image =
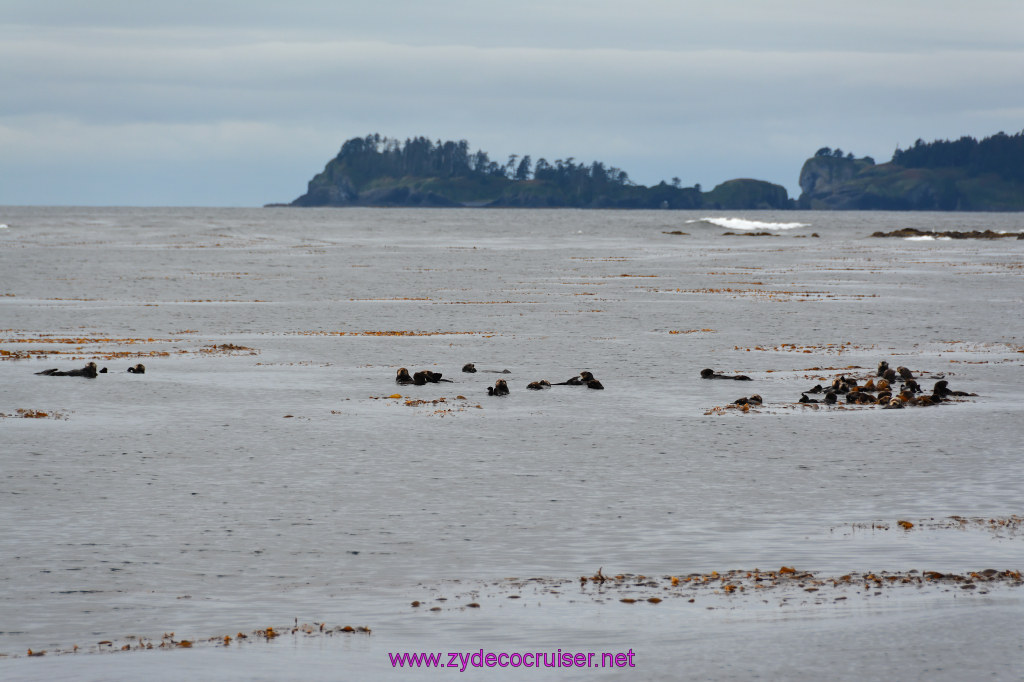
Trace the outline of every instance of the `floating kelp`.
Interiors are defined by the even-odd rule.
[[[704,609],[745,608],[752,599],[760,605],[776,598],[779,606],[798,605],[807,606],[833,604],[846,601],[852,597],[871,598],[887,595],[915,598],[922,595],[948,593],[955,596],[968,593],[982,595],[998,590],[1024,587],[1021,570],[989,568],[956,572],[932,570],[886,571],[851,571],[841,574],[823,575],[789,566],[783,566],[776,570],[744,569],[655,576],[628,573],[604,574],[602,566],[595,574],[572,578],[509,578],[468,589],[451,597],[437,595],[432,601],[441,603],[430,608],[427,612],[463,611],[472,604],[482,604],[482,592],[490,599],[520,599],[525,596],[540,600],[548,596],[570,604],[603,603],[666,605],[678,604],[685,609],[688,604],[697,604]],[[465,580],[429,588],[439,592],[452,588],[465,590]],[[419,596],[412,604],[417,608],[430,602],[430,596]]]
[[[249,347],[228,343],[222,344],[213,344],[200,348],[198,352],[204,354],[223,354],[232,355],[239,354],[258,355],[260,351]]]
[[[442,417],[459,412],[466,412],[471,408],[483,409],[483,405],[470,403],[464,395],[458,395],[453,398],[444,396],[432,399],[422,399],[412,398],[407,396],[403,398],[401,394],[396,393],[385,396],[368,396],[372,400],[382,400],[395,401],[387,404],[418,408],[435,408],[425,411],[426,415]],[[332,414],[344,414],[340,411],[332,410]]]
[[[1007,517],[965,517],[956,515],[940,518],[919,519],[915,521],[899,520],[894,523],[883,521],[875,521],[850,524],[850,528],[856,530],[889,531],[898,528],[904,531],[930,531],[953,530],[960,531],[983,530],[1000,537],[1015,538],[1024,537],[1024,517],[1015,514]]]
[[[841,292],[786,290],[777,290],[753,288],[731,287],[717,287],[662,289],[652,287],[644,289],[649,293],[656,293],[669,294],[673,293],[688,294],[712,294],[723,295],[729,298],[744,299],[748,298],[773,302],[812,302],[867,299],[872,298],[877,298],[879,294],[861,294]]]
[[[112,360],[130,358],[142,358],[169,357],[172,353],[179,354],[197,353],[206,355],[219,354],[242,354],[257,355],[260,351],[256,349],[231,343],[211,344],[195,349],[176,348],[172,351],[166,350],[143,350],[135,347],[145,344],[177,344],[183,342],[182,338],[123,338],[99,336],[67,337],[61,336],[35,336],[0,338],[0,344],[35,344],[54,347],[20,349],[0,349],[0,360],[19,360],[33,358],[46,358],[50,356],[65,357],[72,359]],[[112,349],[108,346],[120,346],[122,349]],[[66,349],[60,346],[74,346]]]
[[[47,419],[68,420],[68,413],[52,410],[48,411],[24,408],[17,408],[14,414],[0,413],[0,418],[20,418],[43,419]]]
[[[94,646],[83,646],[75,645],[70,648],[49,650],[38,650],[28,649],[26,656],[37,657],[49,653],[55,655],[78,653],[111,653],[160,649],[188,649],[206,646],[217,646],[222,647],[239,646],[253,642],[269,642],[281,637],[290,635],[294,638],[304,638],[327,637],[338,635],[372,634],[372,629],[366,626],[354,626],[349,625],[328,627],[325,623],[319,622],[299,624],[296,620],[293,626],[271,627],[254,630],[249,633],[237,632],[234,636],[227,634],[198,639],[176,638],[175,632],[165,632],[159,639],[129,635],[118,641],[106,639],[98,641]]]

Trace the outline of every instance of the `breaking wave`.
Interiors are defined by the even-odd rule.
[[[809,224],[795,222],[791,223],[780,223],[750,220],[739,218],[724,218],[707,217],[699,219],[687,221],[687,224],[700,223],[706,223],[720,227],[736,230],[787,230],[805,227],[809,227]]]

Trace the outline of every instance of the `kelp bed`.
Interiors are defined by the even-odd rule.
[[[70,648],[43,650],[28,649],[26,655],[30,657],[40,657],[48,654],[53,655],[89,653],[111,653],[135,651],[170,649],[189,649],[202,646],[241,646],[255,642],[269,642],[281,637],[328,637],[339,635],[371,634],[371,628],[364,626],[354,627],[350,625],[329,627],[324,623],[319,622],[299,624],[296,619],[294,626],[270,627],[254,630],[249,633],[238,632],[234,635],[227,634],[198,639],[176,638],[174,632],[165,633],[159,638],[130,635],[119,641],[111,640],[102,640],[87,646],[74,645]],[[10,657],[1,653],[0,657]]]

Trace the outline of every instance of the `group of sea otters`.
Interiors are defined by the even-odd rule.
[[[529,383],[526,388],[530,390],[542,390],[558,385],[586,386],[591,389],[603,390],[604,386],[588,371],[583,371],[579,374],[563,382],[553,383],[543,379]],[[428,383],[450,382],[453,380],[442,378],[442,374],[427,370],[420,371],[410,375],[409,370],[403,367],[397,370],[396,383],[403,385],[424,385]],[[497,379],[494,386],[487,387],[488,396],[502,396],[509,395],[510,391],[506,379]],[[510,370],[478,370],[473,363],[468,363],[461,368],[463,373],[475,373],[479,371],[495,373],[510,374]]]
[[[949,389],[948,380],[940,379],[935,383],[930,394],[922,389],[912,371],[905,367],[890,368],[888,362],[883,360],[879,363],[876,376],[869,378],[861,385],[857,379],[841,374],[832,381],[829,387],[818,385],[802,393],[798,402],[804,404],[822,403],[835,405],[844,394],[846,404],[877,405],[885,409],[899,409],[909,406],[928,406],[938,404],[952,397],[977,396],[977,394]],[[727,376],[705,368],[701,373],[703,379],[727,379],[749,381],[750,377],[743,375]],[[754,394],[734,401],[735,405],[760,405],[764,402],[760,395]],[[821,400],[810,398],[808,394],[825,394]]]
[[[49,376],[72,376],[90,378],[96,378],[99,374],[108,373],[106,366],[99,370],[95,362],[89,362],[84,368],[62,371],[55,368],[37,372],[34,374]],[[141,362],[127,369],[127,373],[140,374],[145,374],[145,367]]]
[[[847,404],[877,405],[885,409],[900,409],[906,406],[933,406],[954,397],[974,396],[978,394],[951,390],[946,379],[936,381],[930,394],[923,391],[911,370],[901,365],[894,369],[884,360],[879,363],[876,376],[868,379],[861,385],[857,379],[842,374],[835,378],[827,388],[819,384],[802,393],[798,402],[805,404],[836,404],[843,395]],[[528,390],[541,390],[560,385],[579,386],[600,390],[605,388],[590,371],[583,371],[566,381],[553,383],[543,379],[526,384]],[[397,369],[396,382],[400,385],[420,385],[453,381],[443,378],[441,373],[425,370],[411,374],[406,367]],[[89,362],[84,368],[64,371],[54,368],[35,373],[47,376],[72,376],[94,378],[103,373],[109,373],[107,368],[98,369],[95,362]],[[725,375],[708,368],[700,372],[702,379],[752,381],[748,375]],[[506,379],[500,379],[486,389],[489,396],[508,396],[510,391]],[[735,400],[734,405],[761,405],[764,401],[758,393]],[[462,367],[463,373],[487,372],[509,374],[509,370],[478,370],[472,362]],[[127,369],[128,373],[145,374],[145,366],[140,363]],[[810,398],[809,394],[824,394],[822,399]]]

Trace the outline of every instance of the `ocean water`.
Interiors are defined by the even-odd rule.
[[[441,674],[493,678],[748,679],[1017,679],[1024,665],[1022,588],[1008,580],[980,590],[910,587],[825,599],[801,589],[673,592],[670,576],[791,568],[827,577],[876,572],[1018,570],[1023,568],[1024,437],[1024,241],[872,239],[872,232],[900,229],[1024,231],[1022,214],[653,212],[496,210],[13,208],[0,211],[0,411],[0,655],[3,679],[422,679]],[[881,360],[911,368],[927,390],[939,377],[973,396],[932,407],[897,409],[796,404],[802,392],[842,374],[866,379]],[[388,653],[491,651],[635,652],[635,667],[607,670],[523,668],[393,669]],[[199,641],[295,623],[368,626],[372,634],[292,635],[234,646],[96,654],[137,638]],[[648,576],[659,584],[637,589],[638,603],[620,602],[621,588],[578,581],[598,572]],[[564,386],[529,392],[531,380],[563,381],[586,369],[606,390]],[[397,368],[438,371],[452,382],[398,387]],[[36,376],[41,370],[79,368],[90,360],[110,371],[95,378]],[[704,368],[752,377],[750,382],[701,380]],[[755,392],[765,401],[747,413],[729,405]],[[510,396],[489,397],[486,388],[506,378]],[[145,375],[125,372],[142,361]]]

